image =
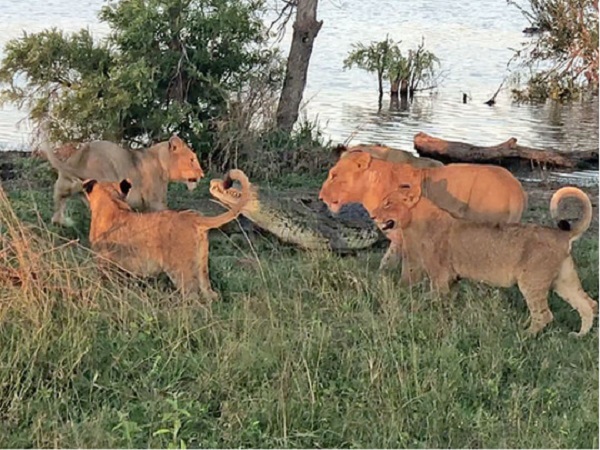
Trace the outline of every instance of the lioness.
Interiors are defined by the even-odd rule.
[[[508,287],[517,284],[525,299],[531,315],[530,333],[535,334],[542,330],[554,318],[548,307],[547,293],[551,288],[579,312],[581,319],[581,329],[575,335],[582,336],[590,330],[598,305],[583,290],[570,253],[572,242],[578,239],[589,227],[592,216],[592,206],[588,197],[579,189],[572,187],[561,188],[552,197],[550,207],[552,217],[556,220],[559,204],[564,198],[575,197],[584,205],[583,217],[573,227],[565,220],[558,222],[558,229],[530,224],[483,224],[455,218],[437,207],[427,198],[414,196],[410,185],[406,184],[388,196],[380,206],[374,210],[373,216],[379,227],[387,233],[390,239],[403,242],[403,267],[401,281],[405,285],[419,280],[426,273],[435,287],[443,294],[448,291],[452,282],[460,278],[466,278],[502,287]]]
[[[127,150],[114,143],[106,141],[94,141],[78,145],[66,144],[55,149],[46,149],[45,153],[50,163],[58,172],[58,178],[54,187],[54,197],[55,211],[52,219],[53,223],[64,225],[69,223],[64,214],[68,197],[82,191],[82,180],[87,179],[115,182],[126,178],[132,181],[133,187],[126,200],[134,209],[154,211],[166,209],[167,185],[169,181],[185,182],[190,190],[194,189],[198,180],[203,177],[204,173],[195,154],[182,139],[174,135],[170,139],[143,150]]]
[[[519,222],[527,202],[527,197],[519,181],[507,170],[498,166],[469,164],[454,164],[433,168],[416,168],[408,164],[397,164],[380,160],[365,152],[352,152],[342,158],[330,169],[329,174],[320,191],[319,198],[324,201],[332,212],[337,213],[345,203],[361,203],[370,214],[380,205],[384,198],[406,182],[410,182],[415,195],[423,195],[439,207],[458,217],[480,222],[499,223],[510,223]],[[400,254],[398,246],[392,243],[381,262],[380,269],[387,268],[398,263]]]
[[[180,212],[168,210],[144,213],[134,212],[126,200],[132,188],[132,183],[126,179],[119,182],[99,182],[93,179],[84,181],[83,187],[91,208],[91,222],[89,238],[93,249],[101,255],[133,273],[144,276],[151,276],[166,272],[175,285],[182,289],[184,296],[199,290],[208,300],[215,300],[218,296],[211,288],[208,272],[208,257],[209,251],[208,230],[219,227],[237,217],[249,198],[249,181],[241,170],[231,170],[225,184],[230,185],[233,180],[239,180],[242,186],[242,193],[238,202],[231,210],[216,217],[205,217],[191,211]]]
[[[418,157],[407,151],[396,149],[390,147],[379,145],[365,145],[361,144],[353,147],[347,147],[343,145],[339,145],[334,149],[334,153],[340,158],[346,157],[348,155],[355,152],[367,152],[375,158],[390,162],[399,163],[406,163],[418,168],[424,168],[439,167],[443,166],[443,163],[434,159],[423,157]]]

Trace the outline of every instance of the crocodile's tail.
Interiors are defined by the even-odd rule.
[[[244,172],[238,169],[232,169],[229,172],[223,183],[224,186],[231,187],[235,179],[240,182],[242,189],[241,195],[237,203],[232,206],[230,210],[218,216],[210,217],[202,217],[201,222],[201,228],[208,229],[218,228],[236,218],[250,199],[251,195],[250,187],[250,183]]]
[[[576,198],[583,204],[583,216],[576,223],[572,225],[566,220],[560,220],[557,224],[559,229],[569,232],[571,237],[570,242],[572,242],[580,238],[583,233],[589,228],[592,218],[592,205],[588,196],[582,191],[575,187],[563,187],[554,193],[551,199],[550,206],[551,217],[556,220],[558,217],[558,209],[561,201],[567,198]]]

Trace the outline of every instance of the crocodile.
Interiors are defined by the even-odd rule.
[[[281,240],[307,250],[331,250],[337,253],[345,253],[368,248],[387,240],[375,225],[362,205],[356,204],[345,205],[334,217],[323,202],[316,201],[316,195],[308,196],[296,195],[287,201],[279,195],[276,200],[265,195],[259,195],[259,188],[253,184],[251,188],[252,198],[242,210],[241,214],[259,228],[269,232]],[[349,154],[358,151],[370,153],[373,157],[395,163],[407,163],[417,167],[434,167],[443,166],[441,162],[432,159],[415,156],[410,152],[381,145],[372,145],[363,144],[351,147],[339,145],[332,150],[336,159],[343,158]],[[240,195],[240,191],[232,186],[230,180],[212,179],[210,185],[210,194],[227,207],[233,207]]]
[[[292,198],[277,197],[277,201],[266,195],[259,194],[259,188],[255,185],[251,185],[251,198],[240,213],[259,228],[276,236],[279,240],[299,247],[306,250],[328,250],[338,253],[350,253],[354,251],[371,247],[386,240],[361,205],[349,205],[334,217],[323,203],[317,200],[315,196],[297,195]],[[236,203],[241,194],[240,190],[232,186],[230,180],[214,179],[210,181],[210,194],[225,206],[230,207]]]

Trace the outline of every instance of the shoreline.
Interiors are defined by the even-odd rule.
[[[537,223],[549,226],[553,226],[549,211],[550,198],[555,191],[561,187],[569,185],[576,185],[585,192],[591,199],[593,208],[593,218],[589,230],[584,234],[588,236],[598,236],[599,224],[598,220],[599,188],[598,184],[580,185],[564,177],[556,177],[555,173],[537,170],[512,172],[519,179],[528,195],[528,206],[521,220],[525,223]],[[32,152],[13,150],[9,151],[0,151],[0,180],[7,193],[18,191],[30,191],[43,192],[47,195],[51,195],[55,173],[48,164],[43,156]],[[203,190],[190,196],[182,194],[181,198],[176,199],[177,209],[190,208],[202,211],[215,211],[215,204],[211,200],[210,195]],[[261,186],[262,191],[271,196],[293,198],[298,195],[314,195],[316,200],[318,189],[313,187],[292,188],[275,185],[273,187]],[[37,165],[40,170],[47,172],[45,177],[28,177],[27,173],[34,171],[31,167]],[[576,218],[578,209],[574,208],[568,208],[568,218]],[[31,164],[22,164],[31,157],[37,163]],[[261,185],[260,179],[256,184]],[[532,180],[531,177],[540,177]],[[307,181],[315,181],[307,178]]]

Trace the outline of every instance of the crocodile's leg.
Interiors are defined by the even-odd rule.
[[[390,244],[386,252],[381,261],[379,268],[380,271],[393,269],[397,268],[401,261],[402,245],[401,243],[390,242]]]

